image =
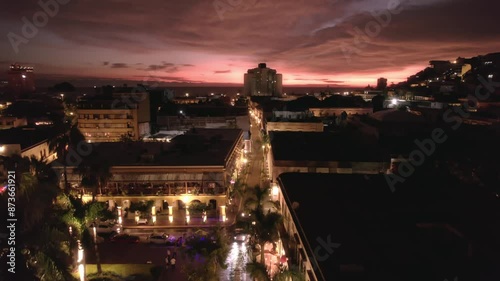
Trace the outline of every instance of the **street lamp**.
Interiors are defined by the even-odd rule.
[[[122,222],[122,208],[121,206],[117,206],[118,218],[118,222],[121,226]]]
[[[85,274],[84,255],[84,250],[81,244],[80,240],[77,240],[78,248],[77,261],[78,265],[78,269],[80,281],[85,281]]]
[[[168,206],[169,214],[169,222],[172,223],[173,221],[173,208],[172,206]]]
[[[224,222],[227,220],[226,215],[226,206],[224,205],[219,207],[221,207],[221,221]]]

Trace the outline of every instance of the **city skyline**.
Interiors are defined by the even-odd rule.
[[[185,85],[242,85],[244,73],[258,63],[264,62],[283,73],[283,86],[317,85],[344,86],[359,86],[374,85],[379,77],[387,77],[388,83],[404,81],[409,76],[425,68],[430,60],[452,60],[460,56],[469,57],[495,52],[500,49],[500,28],[495,23],[494,13],[500,4],[484,0],[476,1],[472,7],[469,1],[428,0],[424,1],[366,1],[318,0],[313,2],[261,1],[234,1],[216,0],[211,2],[185,1],[181,3],[168,3],[153,1],[136,6],[127,0],[99,3],[88,1],[27,1],[11,4],[0,11],[1,31],[5,36],[0,47],[0,68],[7,69],[12,62],[34,66],[38,85],[44,86],[67,80],[78,86],[88,86],[116,82],[152,81]],[[39,22],[36,32],[27,32],[34,19]],[[6,79],[6,73],[2,72],[0,79]],[[40,3],[52,3],[44,8]]]

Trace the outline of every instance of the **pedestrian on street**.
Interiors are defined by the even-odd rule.
[[[175,268],[176,263],[176,259],[175,258],[171,258],[170,261],[171,267],[172,265],[172,270],[176,269]]]
[[[167,271],[169,269],[170,263],[171,261],[170,256],[167,256],[165,259],[166,267]]]
[[[176,258],[176,254],[177,255],[175,251],[174,250],[173,257],[174,258]]]

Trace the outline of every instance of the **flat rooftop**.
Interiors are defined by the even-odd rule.
[[[105,161],[112,166],[224,166],[230,154],[236,145],[238,140],[242,134],[241,129],[206,129],[196,128],[174,138],[169,142],[113,142],[93,143],[93,153],[86,157],[91,157],[97,161]]]
[[[52,128],[42,128],[20,127],[18,128],[13,128],[4,130],[0,130],[0,144],[19,144],[22,150],[26,149],[41,142],[49,140],[55,137],[57,134],[56,130]]]
[[[273,156],[275,161],[335,161],[358,162],[390,162],[389,155],[376,145],[376,143],[369,141],[360,135],[350,131],[344,132],[272,132],[270,135]]]
[[[492,264],[491,268],[486,265],[492,259],[498,262],[500,235],[498,199],[493,195],[481,192],[477,187],[460,185],[453,180],[435,175],[428,175],[432,181],[422,177],[411,178],[400,184],[394,193],[389,188],[384,175],[326,174],[298,173],[287,173],[279,175],[278,179],[288,206],[299,206],[291,212],[298,229],[302,228],[301,239],[311,246],[306,255],[311,256],[315,255],[310,251],[322,246],[318,239],[340,244],[324,261],[317,262],[325,280],[445,280],[444,276],[458,277],[458,280],[474,280],[459,278],[471,268],[472,264],[467,263],[471,257],[467,258],[468,244],[474,242],[476,246],[491,249],[492,256],[477,252],[473,258],[484,259],[484,264],[474,270],[485,272],[498,271]],[[362,265],[366,271],[361,274],[350,274],[340,271],[340,265]],[[328,251],[321,248],[321,256]]]

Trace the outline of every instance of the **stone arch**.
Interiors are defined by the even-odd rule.
[[[211,209],[217,209],[218,205],[217,204],[217,200],[215,199],[210,199],[209,202],[208,206],[209,205]]]
[[[175,207],[176,205],[179,210],[185,209],[186,205],[185,204],[182,200],[176,200],[175,204],[174,205]]]
[[[200,200],[196,199],[195,199],[190,202],[190,206],[192,204],[201,204],[202,202]]]

